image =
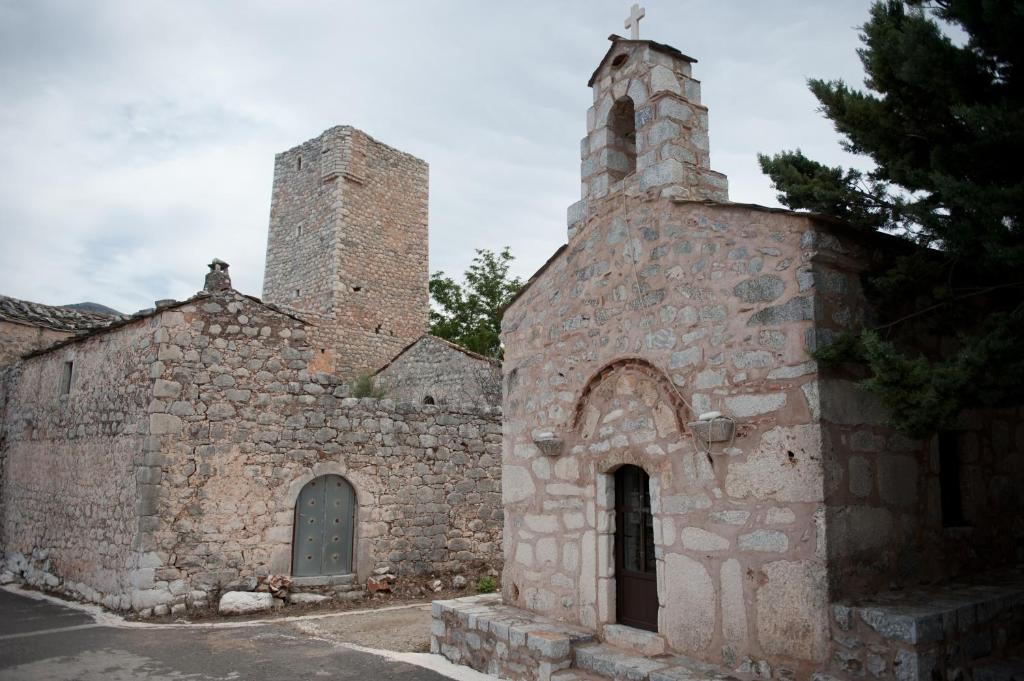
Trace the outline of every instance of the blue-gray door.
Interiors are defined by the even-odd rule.
[[[296,501],[293,555],[293,576],[309,576],[349,574],[352,570],[353,536],[355,497],[353,488],[343,477],[335,475],[327,475],[316,478],[305,485]]]

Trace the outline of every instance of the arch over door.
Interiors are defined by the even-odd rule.
[[[355,497],[353,487],[339,475],[326,475],[315,478],[303,487],[296,502],[294,531],[292,572],[293,576],[312,576],[346,574],[352,573]]]

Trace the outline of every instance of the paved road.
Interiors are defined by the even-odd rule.
[[[373,681],[442,681],[447,678],[433,671],[347,648],[298,633],[295,628],[283,623],[240,628],[130,628],[98,625],[90,615],[66,607],[0,590],[0,681],[275,681],[319,679]]]

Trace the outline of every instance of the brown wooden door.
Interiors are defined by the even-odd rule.
[[[639,467],[628,465],[620,468],[615,472],[616,492],[616,530],[615,537],[616,585],[616,609],[618,622],[628,626],[657,632],[658,606],[656,568],[653,535],[653,517],[651,513],[649,476]]]

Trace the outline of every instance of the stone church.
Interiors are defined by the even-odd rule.
[[[163,300],[141,313],[99,321],[41,305],[19,315],[19,331],[1,338],[8,347],[55,319],[77,326],[40,347],[17,346],[16,351],[32,350],[0,373],[0,541],[6,568],[38,586],[148,616],[205,608],[224,590],[252,590],[273,575],[291,576],[295,587],[351,598],[377,569],[400,576],[462,573],[501,567],[500,447],[501,417],[493,385],[501,386],[493,363],[428,337],[427,164],[350,127],[337,127],[276,157],[263,300],[233,290],[227,262],[213,260],[202,291],[185,301]],[[387,366],[386,381],[396,388],[383,399],[350,397],[349,381]],[[417,388],[430,379],[429,349],[435,349],[437,399],[426,400]]]
[[[957,428],[929,441],[910,441],[888,426],[885,412],[845,374],[818,365],[811,354],[819,344],[871,318],[861,281],[875,254],[902,243],[890,237],[858,234],[832,218],[731,202],[725,177],[710,165],[708,122],[692,60],[678,49],[635,37],[615,37],[588,84],[594,90],[581,149],[582,199],[568,210],[568,238],[505,310],[502,329],[504,398],[503,485],[505,563],[501,594],[435,602],[431,649],[457,662],[506,678],[575,681],[605,678],[659,681],[730,678],[923,680],[1001,678],[1001,656],[1024,642],[1024,416],[1018,408],[965,414]]]

